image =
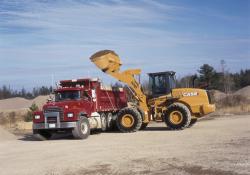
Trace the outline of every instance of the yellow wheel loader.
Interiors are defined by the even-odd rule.
[[[197,119],[215,111],[215,105],[211,103],[211,99],[209,94],[206,90],[193,88],[175,88],[175,72],[168,71],[164,72],[149,73],[149,82],[152,94],[150,98],[144,94],[140,83],[136,80],[135,75],[139,75],[142,71],[139,69],[130,69],[123,71],[119,71],[122,64],[120,58],[114,51],[108,50],[102,50],[91,56],[90,59],[95,65],[105,73],[110,75],[121,82],[125,83],[130,89],[137,102],[137,103],[120,110],[117,115],[116,124],[120,131],[125,132],[133,132],[146,127],[150,121],[164,121],[170,129],[178,130],[190,127],[197,121]]]

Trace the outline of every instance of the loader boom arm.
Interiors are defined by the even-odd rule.
[[[149,110],[147,104],[147,100],[146,96],[143,92],[140,85],[135,78],[135,75],[139,75],[142,71],[139,69],[129,69],[122,72],[120,70],[121,63],[119,58],[117,54],[115,52],[108,50],[103,50],[105,51],[100,51],[91,56],[91,61],[100,69],[105,73],[110,75],[116,79],[126,84],[132,89],[134,93],[133,92],[134,97],[138,100],[139,106],[144,112],[144,117],[143,121],[147,123],[148,121],[149,123],[149,117],[148,112]]]

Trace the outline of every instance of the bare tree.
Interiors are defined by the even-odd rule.
[[[229,68],[227,68],[226,63],[226,61],[225,60],[221,60],[220,63],[221,65],[222,79],[223,88],[225,93],[230,93],[233,85],[233,81],[232,77],[231,77],[229,72]]]

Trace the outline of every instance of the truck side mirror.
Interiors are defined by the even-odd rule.
[[[87,99],[85,98],[91,99],[91,96],[89,95],[87,90],[84,90],[83,94],[82,98],[83,96],[83,99]]]
[[[47,100],[48,103],[53,101],[53,98],[50,94],[49,97]]]

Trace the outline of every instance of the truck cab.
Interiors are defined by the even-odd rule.
[[[122,88],[116,88],[106,87],[97,79],[77,79],[75,80],[66,80],[60,81],[60,85],[54,92],[54,99],[47,102],[43,107],[41,111],[34,112],[33,121],[33,133],[38,134],[44,138],[49,139],[53,133],[60,132],[72,132],[73,136],[78,139],[83,139],[87,138],[89,134],[91,129],[101,129],[104,131],[108,130],[111,127],[113,118],[120,109],[127,106],[127,98],[126,94]]]

